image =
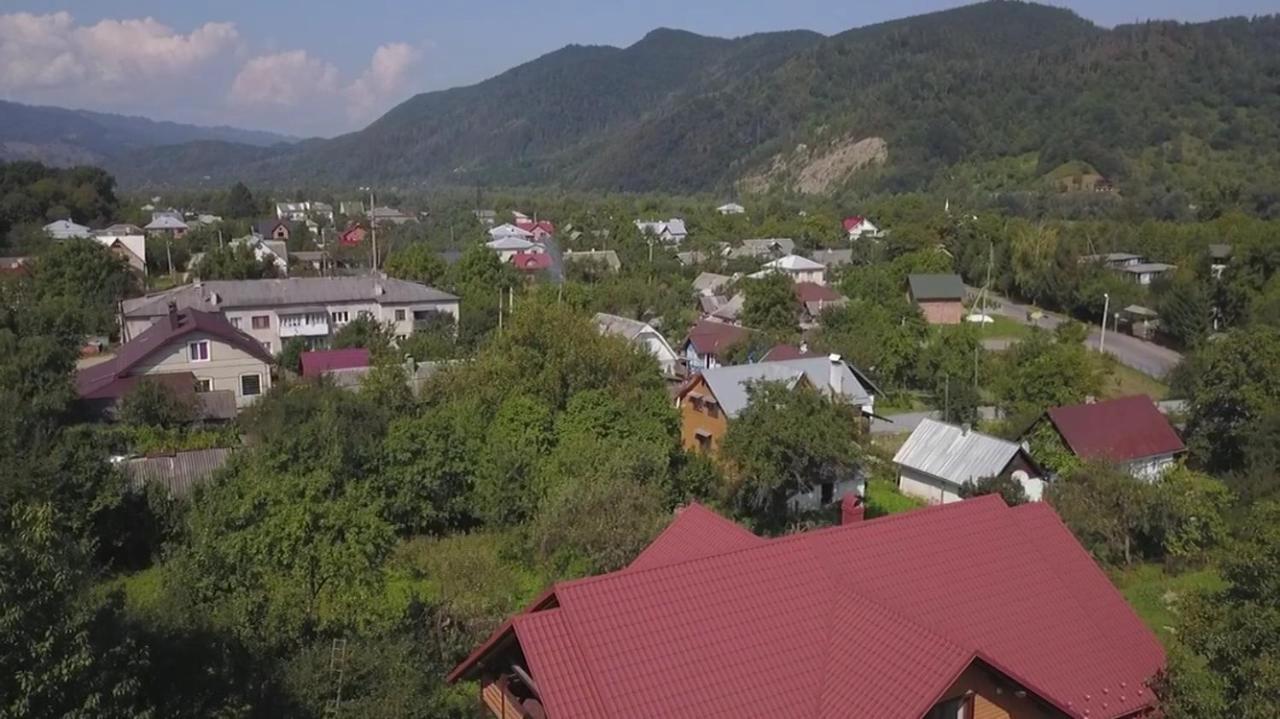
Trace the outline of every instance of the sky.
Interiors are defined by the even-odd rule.
[[[272,130],[298,136],[329,136],[359,129],[415,93],[474,83],[570,43],[627,46],[658,26],[728,37],[773,30],[806,29],[831,34],[859,26],[966,4],[948,0],[901,0],[892,4],[859,0],[557,0],[542,2],[506,0],[362,0],[351,4],[319,0],[221,0],[214,2],[159,0],[0,0],[0,99],[129,114],[188,123]],[[1096,23],[1108,26],[1154,18],[1198,21],[1231,15],[1280,13],[1280,0],[1055,0]]]

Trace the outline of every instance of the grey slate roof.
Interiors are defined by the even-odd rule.
[[[704,369],[701,373],[727,416],[733,417],[745,409],[749,402],[747,390],[751,384],[761,382],[782,382],[792,388],[802,376],[819,391],[830,394],[834,393],[831,381],[831,358],[824,356]],[[842,388],[839,394],[846,401],[856,406],[865,406],[871,403],[870,391],[850,368],[847,363],[839,362],[838,377]]]
[[[892,459],[897,464],[948,481],[958,486],[968,481],[999,475],[1022,448],[1018,444],[925,417]]]
[[[852,249],[829,249],[827,250],[816,250],[811,253],[811,259],[829,268],[851,264],[852,260]]]
[[[646,330],[654,330],[651,326],[644,322],[617,315],[605,313],[595,313],[593,320],[602,333],[619,336],[630,341]]]
[[[1229,259],[1233,253],[1233,248],[1231,244],[1216,243],[1208,245],[1208,252],[1211,258],[1216,259]]]
[[[792,254],[796,248],[793,240],[788,238],[767,238],[765,239],[751,239],[743,240],[740,246],[729,250],[726,254],[730,259],[747,258],[753,258],[788,255]]]
[[[1166,263],[1154,262],[1146,262],[1117,268],[1121,271],[1134,274],[1153,273],[1160,273],[1169,271],[1176,269],[1176,265]]]
[[[966,293],[964,285],[958,274],[911,274],[908,278],[912,297],[917,301],[926,300],[962,300]]]
[[[202,450],[179,452],[173,454],[127,459],[121,465],[132,489],[140,489],[147,484],[157,484],[167,489],[171,496],[182,497],[190,495],[196,485],[207,480],[227,463],[233,450],[226,447]]]
[[[356,277],[313,277],[278,279],[206,281],[124,301],[124,313],[128,318],[167,315],[167,302],[174,301],[180,309],[193,308],[206,311],[218,311],[238,308],[287,307],[301,305],[322,305],[346,302],[375,302],[379,304],[398,304],[418,302],[450,302],[458,300],[456,296],[421,284],[390,278],[367,276]]]
[[[725,275],[707,272],[701,272],[694,280],[692,284],[693,289],[700,293],[714,293],[732,281],[732,277]]]
[[[567,251],[563,253],[563,260],[567,263],[578,261],[597,262],[602,262],[614,271],[618,271],[621,267],[621,263],[616,251],[612,250],[591,250],[587,251]]]

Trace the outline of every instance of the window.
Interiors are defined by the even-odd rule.
[[[247,397],[261,394],[261,376],[257,374],[249,374],[240,376],[241,395]]]
[[[270,329],[270,315],[256,315],[252,317],[252,328],[255,330]]]
[[[336,324],[341,324],[349,322],[349,313],[346,311],[336,311],[331,313],[331,319]]]
[[[705,403],[705,410],[707,415],[713,418],[717,418],[719,415],[718,403],[713,400],[707,400]]]
[[[212,391],[212,380],[208,378],[197,378],[196,383],[196,391],[202,393],[208,392]]]
[[[406,318],[406,311],[403,309],[395,309],[395,322],[404,321]]]
[[[972,694],[943,702],[937,705],[926,715],[926,719],[973,719],[973,699]]]
[[[210,358],[210,344],[208,340],[202,340],[188,343],[188,355],[190,361],[195,362],[208,361]]]
[[[229,321],[232,326],[237,329],[241,328],[242,319],[239,317],[231,317]]]
[[[710,434],[700,430],[694,433],[700,450],[704,452],[709,452],[712,447],[712,439]]]
[[[820,502],[824,506],[831,503],[834,498],[834,484],[829,482],[821,484]]]

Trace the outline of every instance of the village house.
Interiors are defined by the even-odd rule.
[[[304,221],[307,217],[307,213],[306,204],[302,202],[281,202],[276,204],[275,209],[277,219],[298,222]]]
[[[736,324],[740,319],[745,306],[745,292],[736,292],[731,296],[713,295],[699,297],[699,310],[704,317],[723,322]]]
[[[677,719],[724,717],[903,719],[1130,719],[1151,714],[1157,700],[1149,685],[1166,664],[1161,644],[1046,502],[1009,507],[997,496],[988,496],[871,520],[851,498],[841,503],[841,525],[774,538],[761,537],[699,505],[687,506],[626,568],[600,576],[558,582],[499,627],[447,676],[449,682],[474,681],[486,711],[500,719],[630,717]]]
[[[522,219],[516,219],[515,224],[516,227],[529,233],[532,240],[536,242],[545,242],[554,236],[555,232],[555,228],[554,224],[546,220],[536,220],[526,217]]]
[[[287,276],[289,271],[287,241],[283,239],[266,239],[256,234],[239,238],[233,238],[226,243],[230,247],[247,247],[253,252],[255,259],[262,263],[270,263],[279,277]]]
[[[392,225],[401,225],[415,221],[414,217],[399,210],[390,207],[383,206],[370,209],[368,218],[371,223],[375,225],[391,224]]]
[[[499,261],[508,264],[517,253],[526,254],[539,254],[545,252],[545,246],[520,237],[510,236],[503,237],[487,242],[486,247],[498,254]]]
[[[289,222],[278,219],[266,220],[256,223],[253,228],[252,234],[257,237],[266,240],[277,240],[287,242],[291,237],[291,228]]]
[[[749,406],[749,386],[764,382],[778,382],[790,389],[805,387],[816,390],[831,398],[858,408],[864,417],[874,412],[874,399],[879,390],[863,373],[842,360],[839,355],[832,355],[718,367],[699,371],[681,387],[676,399],[682,422],[682,443],[687,449],[709,453],[717,452],[730,422]]]
[[[487,231],[492,241],[507,239],[517,239],[530,242],[534,241],[535,237],[534,233],[529,230],[510,223],[506,223],[491,228]]]
[[[80,403],[93,415],[111,416],[119,402],[144,379],[161,382],[179,395],[197,400],[217,400],[215,393],[222,393],[235,409],[249,405],[271,386],[272,356],[259,341],[234,327],[221,313],[196,310],[168,300],[162,314],[123,344],[112,359],[78,371],[75,384]]]
[[[350,348],[312,350],[303,352],[300,356],[300,373],[303,378],[314,379],[336,370],[369,367],[371,363],[371,356],[368,348]]]
[[[52,222],[43,226],[44,233],[54,240],[63,240],[77,238],[89,238],[91,235],[91,229],[87,226],[78,224],[68,219],[63,219]]]
[[[1142,286],[1150,286],[1153,281],[1166,275],[1176,269],[1176,265],[1157,262],[1143,262],[1135,264],[1127,265],[1117,269],[1133,282]]]
[[[796,248],[794,240],[787,238],[766,238],[764,239],[751,239],[743,240],[738,247],[727,247],[724,252],[724,257],[729,260],[742,259],[776,259],[792,254]]]
[[[852,216],[844,219],[842,225],[844,231],[848,239],[855,240],[866,238],[878,238],[882,236],[881,230],[867,218],[862,216]]]
[[[331,336],[349,322],[363,315],[382,323],[390,323],[396,338],[406,338],[421,324],[433,321],[438,313],[450,315],[456,323],[459,310],[458,297],[421,284],[379,276],[353,277],[298,277],[285,279],[227,280],[198,282],[122,302],[125,338],[137,336],[153,323],[166,317],[168,303],[176,303],[180,311],[190,308],[223,314],[233,326],[254,338],[270,353],[280,352],[286,340],[297,337],[304,339],[311,348],[327,347]]]
[[[898,489],[905,494],[922,499],[931,504],[961,501],[960,489],[966,483],[992,477],[1009,477],[1019,482],[1031,500],[1040,501],[1045,483],[1040,478],[1041,473],[1022,445],[958,426],[925,417],[894,456],[893,461],[898,469]]]
[[[599,331],[603,334],[619,337],[635,345],[654,357],[665,376],[673,377],[678,374],[680,367],[680,356],[661,333],[648,323],[616,315],[598,312],[593,319]]]
[[[125,261],[133,271],[145,275],[147,271],[146,260],[146,236],[140,232],[136,233],[121,233],[113,232],[108,229],[91,232],[91,238],[110,249],[113,254]]]
[[[852,259],[853,251],[850,249],[827,249],[823,250],[815,250],[809,255],[811,259],[829,269],[845,266],[852,264]]]
[[[1082,264],[1101,264],[1112,269],[1119,269],[1143,263],[1145,259],[1140,255],[1124,252],[1112,252],[1102,254],[1088,255],[1081,257],[1079,261]]]
[[[701,272],[693,281],[692,286],[695,292],[701,295],[713,295],[717,294],[724,288],[734,281],[734,277],[721,274],[706,272]]]
[[[554,261],[551,255],[544,251],[541,245],[535,245],[532,249],[514,252],[510,257],[509,261],[517,271],[529,276],[545,271],[553,267]]]
[[[708,253],[700,250],[677,252],[676,257],[682,266],[694,266],[706,262],[709,258]]]
[[[654,221],[636,220],[635,224],[642,234],[654,237],[667,244],[679,244],[687,238],[688,234],[684,220],[673,218],[665,221]]]
[[[908,300],[919,307],[927,323],[952,325],[961,323],[964,319],[965,309],[963,303],[966,296],[966,289],[960,277],[954,274],[911,274],[908,278]]]
[[[155,213],[152,221],[143,228],[148,234],[156,236],[166,236],[177,239],[184,236],[189,228],[185,222],[172,214],[162,213]]]
[[[823,312],[830,308],[843,306],[848,303],[848,299],[830,287],[809,282],[796,282],[793,288],[796,299],[800,306],[802,317],[802,324],[812,325],[816,323]]]
[[[563,253],[563,260],[566,265],[580,263],[597,265],[611,272],[618,272],[621,268],[621,262],[616,250],[593,250],[582,251],[567,251]]]
[[[745,207],[740,204],[731,202],[717,207],[716,209],[719,214],[727,216],[732,215],[740,215],[745,213]]]
[[[734,325],[704,319],[690,329],[681,348],[681,352],[691,372],[720,366],[722,358],[735,346],[747,340],[750,330]]]
[[[1211,273],[1215,279],[1220,279],[1230,261],[1233,254],[1233,247],[1229,244],[1215,243],[1208,246],[1207,250],[1210,260]]]
[[[750,276],[754,278],[760,278],[772,273],[782,273],[794,282],[802,282],[825,285],[825,275],[826,269],[823,265],[798,255],[790,254],[766,263],[761,271]]]
[[[1186,452],[1186,447],[1176,431],[1150,398],[1144,395],[1136,395],[1121,398],[1049,409],[1024,435],[1024,441],[1028,441],[1042,425],[1051,428],[1070,452],[1085,461],[1100,461],[1116,465],[1139,480],[1153,481],[1174,466],[1180,456]]]

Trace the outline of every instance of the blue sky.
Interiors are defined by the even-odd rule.
[[[760,31],[803,28],[830,34],[853,27],[963,4],[938,0],[907,0],[893,4],[826,0],[691,0],[518,2],[514,0],[365,0],[351,4],[319,0],[222,0],[212,3],[165,0],[5,0],[0,5],[0,99],[132,113],[161,119],[268,129],[303,135],[327,135],[357,129],[413,93],[475,82],[569,43],[628,45],[659,25],[714,35],[735,36]],[[1280,0],[1134,0],[1130,1],[1074,0],[1060,4],[1103,26],[1154,18],[1194,20],[1280,12]]]

